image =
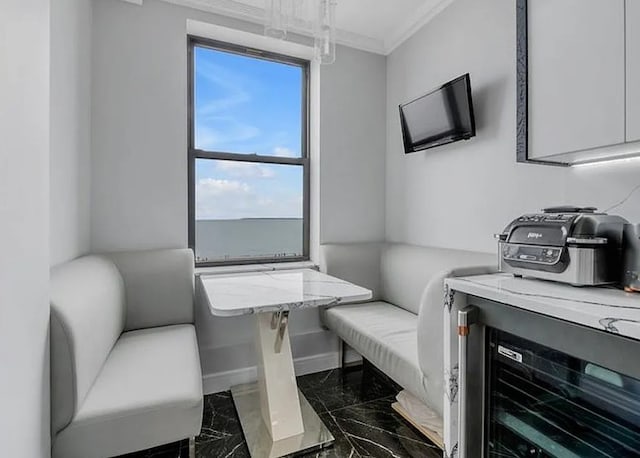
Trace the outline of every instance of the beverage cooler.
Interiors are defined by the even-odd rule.
[[[478,300],[474,306],[460,312],[463,325],[469,324],[469,335],[461,337],[460,382],[459,444],[461,458],[606,458],[640,458],[640,342],[485,300]]]
[[[488,457],[578,458],[583,457],[640,457],[640,381],[592,363],[495,329],[490,329],[488,335],[488,430],[486,448]]]

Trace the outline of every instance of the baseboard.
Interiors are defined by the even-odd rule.
[[[229,390],[232,386],[239,385],[256,381],[257,377],[257,370],[255,366],[223,372],[203,375],[203,391],[205,395]]]
[[[228,390],[233,386],[257,381],[257,368],[253,366],[224,372],[203,375],[203,388],[204,394],[210,394]],[[299,376],[332,369],[339,367],[339,352],[330,352],[321,354],[308,356],[294,359],[294,367],[296,375]]]
[[[363,358],[358,352],[349,346],[345,343],[344,355],[343,357],[345,366],[355,366],[363,363]]]
[[[321,354],[294,359],[294,368],[297,376],[305,375],[332,369],[338,368],[340,363],[339,360],[339,352],[330,352]]]

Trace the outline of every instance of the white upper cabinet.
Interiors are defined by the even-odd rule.
[[[528,2],[529,104],[529,157],[535,159],[576,151],[596,148],[625,142],[625,118],[629,115],[627,130],[636,139],[640,138],[640,35],[640,0],[627,0],[627,7],[635,18],[628,17],[635,26],[627,28],[628,37],[634,42],[627,44],[630,59],[625,59],[625,0],[532,0]],[[629,76],[635,79],[635,91],[629,90],[629,98],[625,104],[625,60],[629,60]]]
[[[626,0],[626,28],[627,76],[626,80],[627,86],[626,113],[626,139],[628,142],[635,141],[640,141],[640,0]]]

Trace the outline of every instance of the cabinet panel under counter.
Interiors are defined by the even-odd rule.
[[[636,414],[640,400],[640,295],[609,287],[574,287],[561,283],[525,278],[516,278],[508,273],[446,279],[445,285],[444,352],[445,401],[444,406],[445,451],[451,456],[455,451],[459,458],[484,458],[506,456],[499,453],[510,450],[507,456],[568,457],[640,457],[640,416]],[[581,410],[565,426],[558,429],[560,417],[573,410]],[[588,423],[588,418],[598,418],[595,422]],[[523,378],[514,386],[514,378]],[[577,417],[584,421],[575,424]]]

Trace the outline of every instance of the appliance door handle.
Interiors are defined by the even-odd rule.
[[[458,458],[467,458],[467,418],[466,414],[467,394],[467,373],[468,343],[468,337],[471,325],[477,322],[478,314],[478,307],[470,306],[458,311],[458,366],[459,370],[458,385]]]

